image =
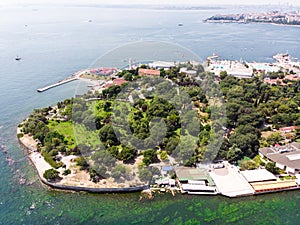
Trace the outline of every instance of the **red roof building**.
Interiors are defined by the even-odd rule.
[[[139,76],[160,76],[160,71],[151,69],[144,69],[140,68],[139,71]]]
[[[285,133],[291,132],[295,130],[297,126],[289,126],[291,127],[287,127],[279,128],[280,132]]]
[[[108,88],[114,85],[116,85],[120,86],[125,83],[128,82],[122,78],[115,78],[117,79],[112,80],[114,81],[108,82],[105,84],[105,88]]]

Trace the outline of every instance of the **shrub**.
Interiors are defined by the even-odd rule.
[[[49,169],[45,171],[43,175],[44,178],[48,180],[52,181],[58,178],[59,176],[59,172],[57,170],[53,169]]]
[[[71,174],[71,170],[70,169],[66,169],[65,171],[64,169],[63,175],[66,175]]]

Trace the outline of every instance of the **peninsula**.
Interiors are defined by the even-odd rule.
[[[235,14],[215,15],[213,16],[204,20],[205,22],[214,23],[267,23],[271,24],[288,25],[300,25],[300,13],[298,12],[292,12],[288,13],[276,11],[271,11],[273,12],[261,13],[247,13]]]
[[[300,77],[300,64],[287,54],[279,54],[273,57],[277,61],[273,63],[242,62],[219,59],[217,55],[209,56],[204,67],[198,62],[156,62],[134,65],[124,70],[99,68],[81,72],[76,78],[93,80],[95,84],[90,91],[85,94],[42,109],[37,109],[18,126],[17,134],[21,144],[27,149],[29,158],[35,167],[42,182],[51,187],[61,189],[102,193],[111,192],[125,192],[147,190],[164,192],[212,195],[221,194],[228,197],[236,197],[280,191],[299,189],[300,153],[300,109],[299,83]],[[215,161],[204,164],[209,160],[212,147],[218,147],[219,151],[214,155]],[[181,90],[188,94],[191,105],[181,101],[187,97],[177,98]],[[221,90],[225,105],[216,98]],[[157,117],[162,118],[163,122],[156,124]],[[181,115],[187,108],[191,110]],[[221,116],[226,110],[226,117]]]

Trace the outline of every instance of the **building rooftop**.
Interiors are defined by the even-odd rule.
[[[175,67],[175,63],[173,62],[172,62],[156,61],[152,63],[149,63],[149,66],[154,68],[157,69],[164,68],[168,68]]]
[[[244,177],[240,174],[239,170],[234,166],[228,163],[226,163],[224,168],[220,168],[216,169],[212,168],[211,172],[209,172],[210,175],[214,181],[216,185],[219,192],[224,195],[230,197],[234,197],[250,195],[254,194],[254,190]]]
[[[160,75],[160,71],[151,69],[146,69],[140,68],[139,70],[139,74],[140,76],[147,75],[154,76],[158,76]]]
[[[208,173],[207,173],[206,169],[193,168],[183,167],[179,167],[175,170],[177,178],[178,176],[179,181],[198,180],[207,180]]]
[[[249,183],[256,182],[269,181],[276,180],[276,176],[271,173],[265,169],[257,169],[255,170],[251,170],[241,171],[241,173]]]
[[[127,82],[129,81],[127,81],[122,78],[117,78],[112,81],[110,81],[105,84],[105,88],[108,88],[114,85],[116,85],[120,86],[125,83]]]
[[[297,187],[297,183],[294,181],[269,181],[267,182],[263,182],[253,183],[251,184],[253,188],[256,192],[265,191],[269,191],[281,189],[288,188]]]
[[[298,127],[296,126],[288,126],[290,127],[285,127],[279,128],[279,131],[282,132],[288,132],[293,131]]]
[[[291,168],[300,170],[300,143],[294,142],[293,143],[278,147],[271,147],[263,148],[259,149],[259,152],[272,161],[288,167]]]

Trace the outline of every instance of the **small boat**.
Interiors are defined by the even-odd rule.
[[[178,26],[183,26],[183,24],[181,23],[179,23]]]
[[[22,58],[18,56],[14,59],[17,61],[20,61],[21,59]]]

